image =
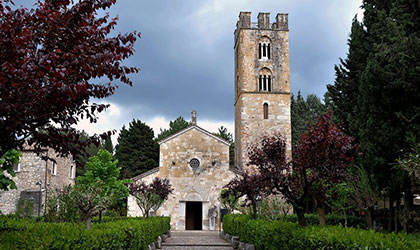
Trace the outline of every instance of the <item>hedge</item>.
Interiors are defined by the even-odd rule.
[[[347,216],[347,226],[349,227],[362,228],[367,228],[367,224],[365,219],[363,217],[355,216]],[[340,225],[344,226],[345,224],[345,217],[342,215],[333,214],[330,214],[326,215],[326,224],[329,225]],[[319,216],[316,214],[305,214],[306,223],[309,225],[318,225],[319,223]],[[296,222],[298,221],[297,216],[296,214],[290,214],[285,217],[285,221],[292,222]]]
[[[167,232],[170,230],[170,217],[151,217],[146,219],[140,218],[130,218],[99,224],[93,224],[91,230],[86,230],[84,224],[76,223],[59,223],[33,222],[33,220],[27,220],[12,218],[0,217],[0,249],[101,249],[146,249],[149,244],[157,240],[158,236]]]
[[[317,225],[302,227],[296,223],[281,221],[270,222],[265,220],[255,220],[245,215],[232,214],[230,215],[225,215],[223,221],[223,229],[225,233],[239,237],[241,242],[251,243],[255,245],[256,249],[318,249],[338,249],[342,250],[347,249],[365,249],[363,250],[378,249],[420,249],[420,241],[418,237],[401,233],[379,233],[372,230],[367,230],[351,228],[345,228],[341,226],[328,226],[324,227]]]

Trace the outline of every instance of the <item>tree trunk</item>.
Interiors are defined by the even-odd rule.
[[[295,207],[296,212],[298,220],[298,222],[300,226],[306,226],[306,220],[304,216],[304,209],[299,207]]]
[[[99,224],[102,223],[102,210],[100,210],[99,213],[99,218],[98,222]]]
[[[252,204],[253,214],[253,218],[256,219],[257,217],[257,206],[256,202],[252,202],[251,206]]]
[[[396,201],[396,209],[394,223],[394,231],[397,232],[399,231],[399,224],[398,226],[400,219],[399,221],[399,217],[401,213],[401,193],[399,189],[397,190]]]
[[[86,224],[86,229],[89,230],[90,230],[91,226],[91,217],[89,217],[91,216],[87,217],[85,222]]]
[[[365,217],[368,227],[368,229],[373,229],[373,225],[372,221],[371,210],[372,209],[369,208],[365,209]]]
[[[413,199],[413,192],[411,189],[411,187],[410,187],[405,190],[404,195],[404,231],[407,233],[411,233],[413,228],[411,228],[413,217],[412,219],[411,212],[412,212],[414,208]]]
[[[393,227],[393,220],[395,216],[394,209],[394,204],[393,206],[394,200],[394,199],[392,191],[390,191],[389,202],[389,216],[388,227],[388,231],[391,232]]]
[[[318,209],[319,219],[320,225],[325,226],[326,226],[326,211],[325,206],[322,206],[318,205],[317,211]]]

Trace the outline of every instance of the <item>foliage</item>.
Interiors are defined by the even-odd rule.
[[[157,141],[160,141],[182,130],[186,128],[190,125],[183,117],[179,116],[179,117],[174,120],[175,121],[170,121],[169,125],[169,129],[161,129],[159,135],[157,135]]]
[[[123,66],[122,61],[134,54],[134,44],[140,34],[136,32],[109,36],[117,22],[117,18],[110,19],[108,14],[98,16],[99,10],[105,10],[115,4],[116,0],[80,1],[58,0],[38,0],[33,9],[19,8],[9,8],[13,1],[0,1],[0,38],[0,64],[2,68],[0,72],[0,141],[0,157],[11,149],[22,148],[25,140],[39,153],[42,147],[50,147],[63,156],[80,154],[88,143],[99,143],[99,136],[91,137],[85,144],[79,141],[80,134],[74,127],[80,119],[86,118],[93,123],[97,121],[97,114],[105,110],[110,105],[104,104],[90,103],[91,98],[101,99],[112,95],[117,87],[112,81],[133,85],[127,75],[139,72],[139,68]],[[106,83],[92,83],[93,78],[110,81]],[[111,135],[110,131],[100,136]]]
[[[307,95],[306,101],[301,94],[299,90],[295,100],[294,95],[291,95],[291,116],[292,138],[292,142],[293,146],[296,146],[300,137],[306,130],[308,125],[314,121],[317,116],[324,114],[327,110],[325,106],[317,96],[313,94]]]
[[[293,171],[301,181],[303,192],[307,191],[313,198],[320,214],[320,223],[325,225],[325,210],[327,198],[327,191],[329,187],[344,182],[349,178],[347,167],[353,161],[357,151],[357,147],[354,142],[354,138],[347,135],[343,132],[343,128],[331,121],[332,113],[325,113],[314,122],[314,124],[309,126],[307,131],[302,135],[296,148],[296,157],[293,164]]]
[[[131,178],[158,166],[159,162],[159,146],[155,140],[153,129],[139,120],[133,120],[133,121],[129,123],[129,127],[127,130],[124,125],[118,137],[118,144],[116,147],[115,158],[119,161],[118,165],[122,171],[122,176],[125,178]]]
[[[263,199],[261,203],[261,216],[267,220],[271,221],[274,220],[285,219],[288,214],[292,212],[293,208],[286,200],[276,197],[268,197],[270,198]]]
[[[55,223],[35,222],[28,220],[24,220],[2,216],[0,219],[0,249],[84,249],[88,250],[99,249],[147,249],[148,245],[157,240],[158,236],[168,232],[170,228],[170,217],[156,217],[144,219],[140,218],[126,218],[105,223],[93,225],[91,230],[85,230],[82,224],[66,223]]]
[[[117,166],[118,162],[117,160],[113,161],[111,153],[103,149],[100,149],[96,156],[92,156],[86,164],[87,168],[86,175],[77,177],[76,181],[75,192],[76,202],[83,218],[85,219],[88,227],[92,216],[101,211],[117,203],[128,196],[129,192],[128,187],[125,185],[131,181],[129,180],[119,180],[120,170]],[[81,202],[81,199],[86,199],[86,202]]]
[[[168,179],[161,179],[157,177],[147,186],[143,181],[129,185],[130,194],[135,197],[137,204],[142,211],[143,217],[148,217],[150,214],[151,209],[156,212],[167,199],[169,194],[173,191],[172,187]]]
[[[406,138],[410,148],[409,152],[406,152],[403,158],[399,158],[397,161],[397,165],[398,167],[406,172],[410,178],[413,188],[417,191],[419,191],[420,185],[420,144],[417,140],[416,136],[413,134],[409,134]]]
[[[353,207],[349,200],[351,195],[353,191],[351,184],[347,182],[343,182],[338,184],[327,187],[327,198],[326,202],[328,206],[332,209],[333,213],[338,213],[343,215],[345,219],[345,223],[343,224],[346,228],[347,224],[347,211]]]
[[[9,149],[5,154],[1,156],[0,161],[0,190],[4,190],[6,191],[10,189],[16,189],[16,186],[14,182],[10,177],[6,175],[6,173],[10,175],[10,176],[15,178],[16,174],[13,169],[13,165],[19,163],[19,159],[22,155],[23,154],[19,151],[14,149]]]
[[[329,225],[338,225],[345,226],[346,222],[347,223],[347,227],[349,227],[365,229],[367,228],[366,220],[362,217],[358,216],[346,215],[347,216],[336,214],[327,214],[326,217],[326,224]],[[305,218],[308,225],[315,225],[319,224],[319,215],[317,214],[305,214]],[[298,222],[296,214],[288,214],[290,215],[286,215],[284,219],[281,219],[284,221],[297,223]]]
[[[99,149],[104,149],[111,153],[111,155],[114,151],[114,149],[111,138],[110,136],[105,139],[100,139],[100,144],[98,145],[92,143],[88,145],[84,148],[84,152],[74,157],[77,166],[76,171],[76,176],[81,176],[85,174],[86,170],[86,164],[90,157],[95,155],[98,153]],[[80,134],[79,140],[82,142],[86,143],[87,139],[88,141],[90,137],[83,129]]]
[[[279,221],[270,222],[265,220],[254,220],[247,216],[236,214],[225,215],[223,222],[223,228],[224,232],[234,236],[238,236],[241,241],[254,244],[256,249],[347,249],[351,250],[360,249],[420,249],[420,241],[414,236],[408,235],[401,233],[397,234],[393,233],[391,234],[379,233],[372,230],[366,230],[350,228],[344,228],[340,226],[326,226],[328,227],[316,226],[300,227],[298,224],[289,222]]]
[[[107,137],[106,139],[102,141],[100,147],[105,150],[111,153],[111,156],[114,152],[114,148],[111,137]]]
[[[234,166],[235,162],[234,161],[235,156],[234,153],[234,143],[232,134],[223,126],[221,126],[218,130],[218,132],[216,133],[212,133],[215,135],[230,143],[229,150],[229,164],[230,166]]]
[[[354,181],[349,182],[351,191],[352,190],[349,201],[350,203],[365,214],[366,221],[369,229],[373,228],[372,220],[371,209],[380,199],[379,192],[377,186],[371,179],[367,171],[363,168],[358,166],[354,166],[353,170],[355,177]]]
[[[56,190],[58,191],[50,190],[48,193],[48,197],[46,207],[46,214],[44,214],[44,220],[48,222],[77,222],[79,218],[78,215],[78,209],[75,203],[74,193],[73,192],[74,188],[71,184],[66,186],[64,186],[62,190]]]
[[[420,132],[420,86],[418,82],[420,75],[420,56],[412,51],[420,51],[420,7],[417,0],[364,0],[362,7],[364,11],[363,22],[359,22],[354,18],[349,41],[349,51],[346,59],[341,59],[340,65],[336,66],[336,80],[334,84],[327,87],[331,103],[336,115],[348,125],[347,132],[359,142],[362,154],[359,160],[358,164],[368,172],[372,182],[377,183],[379,191],[389,191],[390,201],[399,200],[404,192],[404,209],[407,213],[414,211],[412,186],[408,175],[392,165],[401,157],[401,149],[407,148],[408,144],[404,139],[407,134],[411,132],[418,136]],[[394,216],[394,210],[392,205],[390,211],[390,225]]]
[[[91,156],[96,155],[100,147],[97,144],[91,143],[87,145],[84,148],[83,152],[77,155],[75,155],[76,170],[76,176],[81,176],[85,174],[86,170],[86,163]],[[85,143],[89,140],[90,136],[84,130],[80,132],[79,140],[80,142]]]
[[[19,198],[17,206],[15,213],[16,216],[20,218],[29,218],[35,215],[34,213],[35,209],[35,202],[32,200]]]
[[[75,203],[79,211],[80,218],[85,221],[87,229],[90,229],[92,216],[97,215],[100,211],[104,210],[112,203],[111,196],[104,195],[106,191],[105,185],[103,181],[98,181],[88,185],[84,184],[80,184],[76,183],[73,193],[74,197]]]
[[[223,209],[228,209],[230,213],[231,212],[235,211],[238,207],[239,203],[239,199],[236,195],[230,194],[224,194],[229,191],[225,190],[227,189],[222,189],[220,192],[218,199]]]

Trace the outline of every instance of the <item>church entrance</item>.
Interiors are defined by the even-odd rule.
[[[185,214],[186,222],[186,230],[202,230],[202,202],[191,202],[187,201],[186,204],[186,216]]]

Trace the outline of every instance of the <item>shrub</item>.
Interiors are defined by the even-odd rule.
[[[94,224],[90,230],[85,230],[83,224],[79,223],[54,223],[38,222],[36,223],[32,220],[26,220],[10,217],[0,216],[0,249],[147,249],[148,245],[156,240],[158,236],[170,230],[170,217],[153,217],[145,219],[141,218],[127,218],[100,224]]]
[[[420,249],[420,241],[415,236],[402,233],[392,233],[388,234],[376,232],[372,230],[366,230],[351,228],[344,228],[341,226],[329,226],[325,227],[317,225],[302,227],[295,223],[284,221],[277,221],[271,222],[264,220],[255,220],[245,215],[233,214],[235,215],[226,215],[223,220],[223,229],[226,233],[240,237],[241,241],[254,244],[257,249],[325,249],[384,249]]]
[[[347,226],[349,227],[362,228],[367,228],[366,220],[364,218],[356,216],[347,216]],[[326,224],[329,225],[340,225],[344,226],[345,224],[345,217],[341,215],[331,214],[327,215],[326,216]],[[319,216],[316,214],[305,214],[305,218],[308,225],[318,225],[319,223]],[[292,215],[287,215],[284,219],[284,221],[291,222],[297,222],[298,220],[296,214],[290,214]]]
[[[17,208],[15,214],[17,217],[24,218],[28,218],[34,216],[35,212],[34,213],[35,207],[34,209],[35,202],[31,200],[27,199],[22,199],[21,197],[18,201]]]

